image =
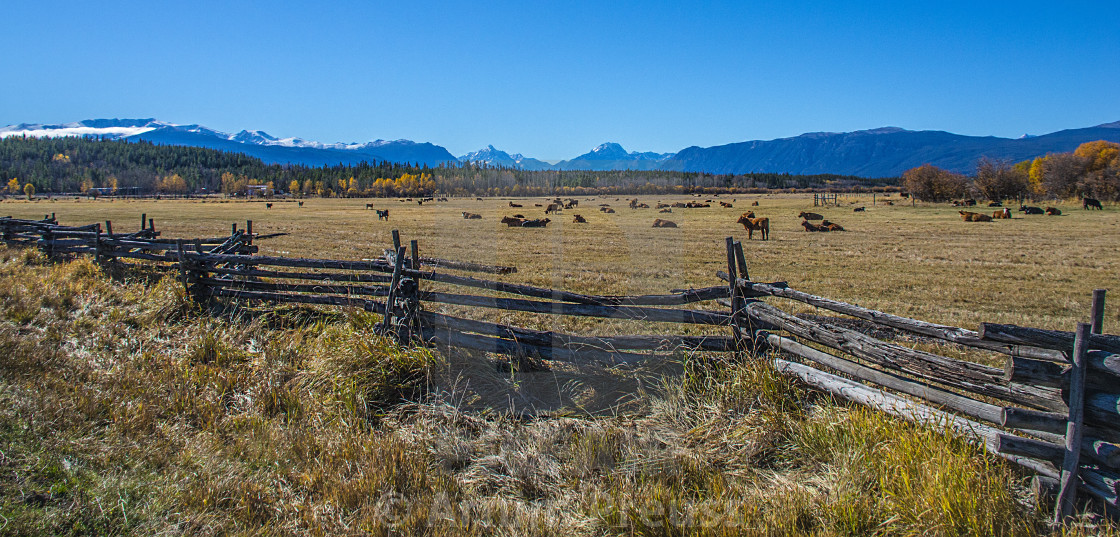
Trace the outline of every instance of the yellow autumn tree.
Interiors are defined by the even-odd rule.
[[[289,190],[289,194],[298,194],[300,191],[300,182],[294,179],[290,182],[288,190]]]
[[[1120,156],[1120,144],[1115,143],[1102,140],[1097,141],[1082,143],[1074,152],[1074,155],[1087,159],[1087,171],[1091,173],[1100,171],[1108,167],[1115,160]]]
[[[10,194],[18,194],[21,190],[21,185],[19,179],[14,177],[8,181],[7,188]]]
[[[173,194],[184,194],[188,191],[188,187],[185,181],[180,175],[176,173],[165,177],[157,183],[157,191],[162,193]]]
[[[23,190],[26,195],[28,200],[32,200],[36,191],[35,186],[31,183],[27,183],[23,188]]]

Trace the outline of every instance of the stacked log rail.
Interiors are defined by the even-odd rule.
[[[734,313],[741,332],[757,347],[761,345],[803,361],[796,363],[774,357],[777,368],[829,393],[911,420],[949,425],[975,438],[992,452],[1023,465],[1054,486],[1062,479],[1060,503],[1068,505],[1070,483],[1079,483],[1082,490],[1115,509],[1120,493],[1120,370],[1120,337],[1099,333],[1103,308],[1103,291],[1095,293],[1093,317],[1099,332],[1085,335],[1084,353],[1075,354],[1076,333],[985,323],[976,331],[901,317],[798,291],[782,283],[758,283],[732,273],[717,272],[741,296],[786,298],[874,323],[902,332],[1005,355],[1005,367],[999,368],[950,358],[885,341],[828,323],[796,317],[760,300],[746,301]],[[1070,385],[1073,376],[1072,356],[1082,356],[1087,378],[1083,397]],[[957,414],[948,419],[945,412],[886,391],[907,395]],[[1054,517],[1059,522],[1069,513],[1059,510]],[[742,247],[729,240],[729,249]]]
[[[184,260],[196,274],[191,280],[205,296],[273,302],[346,305],[383,313],[392,294],[396,255],[361,261],[226,255],[185,252]],[[484,296],[422,289],[416,294],[419,302],[542,314],[590,317],[668,323],[728,326],[730,317],[726,312],[666,307],[709,301],[730,296],[727,286],[681,290],[666,294],[622,296],[594,295],[437,272],[426,267],[422,256],[404,257],[398,278],[490,291],[503,296]],[[734,339],[726,336],[585,336],[534,330],[425,311],[419,312],[420,338],[429,342],[501,354],[533,356],[543,359],[583,362],[630,363],[650,357],[630,351],[652,352],[685,349],[712,352],[734,352]],[[452,264],[457,270],[497,273],[492,267],[475,264]]]

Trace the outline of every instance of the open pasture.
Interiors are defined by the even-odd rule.
[[[252,220],[256,233],[289,233],[258,242],[261,254],[347,259],[374,258],[391,242],[391,229],[400,229],[403,239],[419,239],[421,255],[518,267],[518,272],[501,279],[596,294],[640,294],[719,284],[713,272],[726,269],[723,240],[728,234],[743,242],[752,279],[759,281],[787,281],[797,289],[905,316],[974,329],[981,320],[1069,330],[1086,314],[1092,288],[1120,289],[1120,212],[1114,206],[1102,211],[1086,211],[1070,202],[1057,204],[1062,216],[1024,215],[1012,208],[1013,219],[966,223],[950,204],[916,204],[894,197],[894,205],[872,204],[871,196],[840,195],[840,207],[813,207],[811,193],[697,198],[693,196],[636,196],[653,209],[630,209],[626,197],[578,197],[579,207],[545,215],[546,198],[470,198],[420,204],[396,199],[305,199],[302,208],[294,201],[238,201],[214,198],[185,200],[74,200],[4,201],[0,214],[30,218],[54,212],[61,223],[78,224],[112,220],[116,231],[129,231],[138,226],[141,212],[155,219],[157,229],[172,238],[228,234],[230,223]],[[771,240],[748,239],[737,218],[749,210],[770,219]],[[845,232],[809,233],[801,227],[800,211],[815,212],[845,227]],[[552,220],[545,228],[510,228],[498,220],[515,214]],[[711,199],[710,208],[673,208],[671,213],[660,213],[657,204]],[[1107,308],[1106,331],[1120,323],[1117,307]],[[675,222],[676,228],[652,228],[657,217]],[[380,220],[368,206],[389,212],[389,220]],[[606,203],[617,212],[608,215],[598,209]],[[463,212],[480,214],[480,219],[463,219]],[[572,223],[575,214],[583,215],[587,223]]]

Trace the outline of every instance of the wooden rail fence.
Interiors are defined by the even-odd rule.
[[[976,331],[897,316],[799,291],[782,282],[751,281],[741,244],[729,236],[726,241],[727,271],[715,274],[726,284],[661,294],[616,296],[592,295],[442,272],[435,269],[505,275],[517,269],[421,257],[415,240],[404,246],[395,230],[392,247],[379,258],[360,261],[257,256],[250,224],[226,237],[186,240],[161,238],[149,219],[136,233],[114,234],[110,223],[66,228],[49,216],[40,221],[0,218],[0,231],[8,244],[36,245],[50,254],[88,253],[102,261],[128,258],[172,263],[195,299],[299,303],[355,307],[383,315],[381,329],[403,344],[436,344],[525,358],[611,364],[636,363],[663,352],[692,351],[727,353],[738,359],[767,356],[780,371],[836,396],[913,421],[946,425],[983,444],[990,451],[1034,472],[1037,492],[1056,494],[1055,523],[1068,517],[1078,491],[1100,500],[1112,515],[1120,494],[1120,336],[1102,334],[1105,291],[1096,290],[1089,321],[1068,332],[986,323]],[[441,305],[532,313],[725,327],[729,335],[663,335],[589,336],[537,330],[441,313],[432,306]],[[947,357],[871,336],[846,326],[854,322],[883,327],[901,335],[954,344],[1003,357],[1002,368]],[[847,317],[807,317],[788,314],[770,303],[771,298],[794,300]],[[454,288],[487,291],[488,295],[446,291]]]

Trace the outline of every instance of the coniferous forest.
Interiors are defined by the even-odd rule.
[[[30,183],[39,194],[85,193],[94,194],[124,193],[181,195],[207,193],[244,194],[248,185],[264,185],[269,192],[316,196],[503,196],[747,192],[775,189],[816,189],[827,190],[880,189],[898,186],[899,178],[872,179],[828,174],[806,175],[763,173],[720,175],[690,172],[648,171],[529,171],[467,163],[447,164],[435,167],[383,162],[318,167],[272,164],[242,154],[184,146],[157,145],[147,142],[71,137],[47,138],[9,137],[0,139],[0,186],[7,185],[6,191],[15,195]]]

